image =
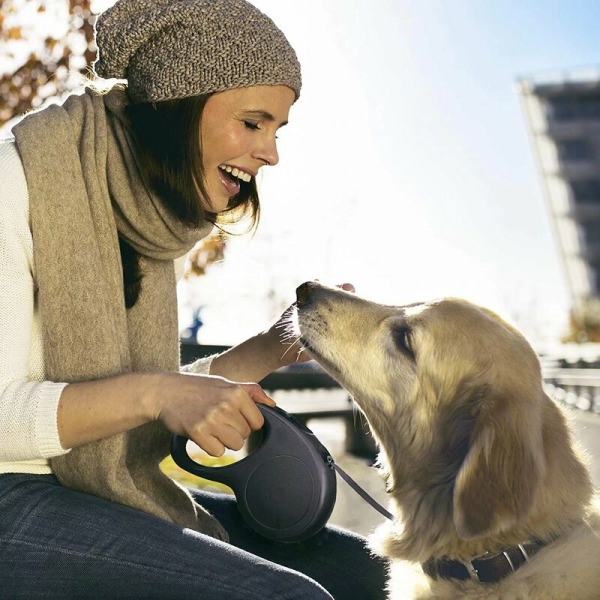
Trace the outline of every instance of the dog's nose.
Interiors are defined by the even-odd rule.
[[[309,281],[302,284],[296,289],[297,306],[299,307],[306,306],[310,301],[312,292],[316,284],[317,283]]]

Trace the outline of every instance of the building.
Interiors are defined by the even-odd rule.
[[[585,310],[586,303],[600,301],[600,67],[567,71],[556,76],[547,74],[519,78],[518,86],[528,127],[546,198],[564,263],[574,311]]]

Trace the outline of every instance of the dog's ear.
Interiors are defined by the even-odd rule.
[[[545,471],[540,407],[540,403],[517,397],[513,394],[498,392],[487,388],[479,391],[478,406],[467,453],[456,478],[453,501],[453,518],[458,535],[465,540],[505,531],[515,525],[528,514]]]

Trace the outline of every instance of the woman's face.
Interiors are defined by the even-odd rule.
[[[295,92],[286,86],[255,86],[230,90],[214,94],[207,101],[203,111],[200,130],[203,159],[205,186],[210,201],[206,207],[213,212],[221,212],[227,208],[230,198],[240,192],[240,180],[250,181],[263,165],[276,165],[279,160],[276,143],[276,131],[287,123],[290,108],[295,98]]]

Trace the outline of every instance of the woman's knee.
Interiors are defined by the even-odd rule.
[[[278,581],[277,590],[270,596],[265,594],[262,598],[277,598],[277,600],[333,600],[333,596],[318,583],[308,577],[296,572],[291,571]],[[282,583],[284,587],[279,587]]]

